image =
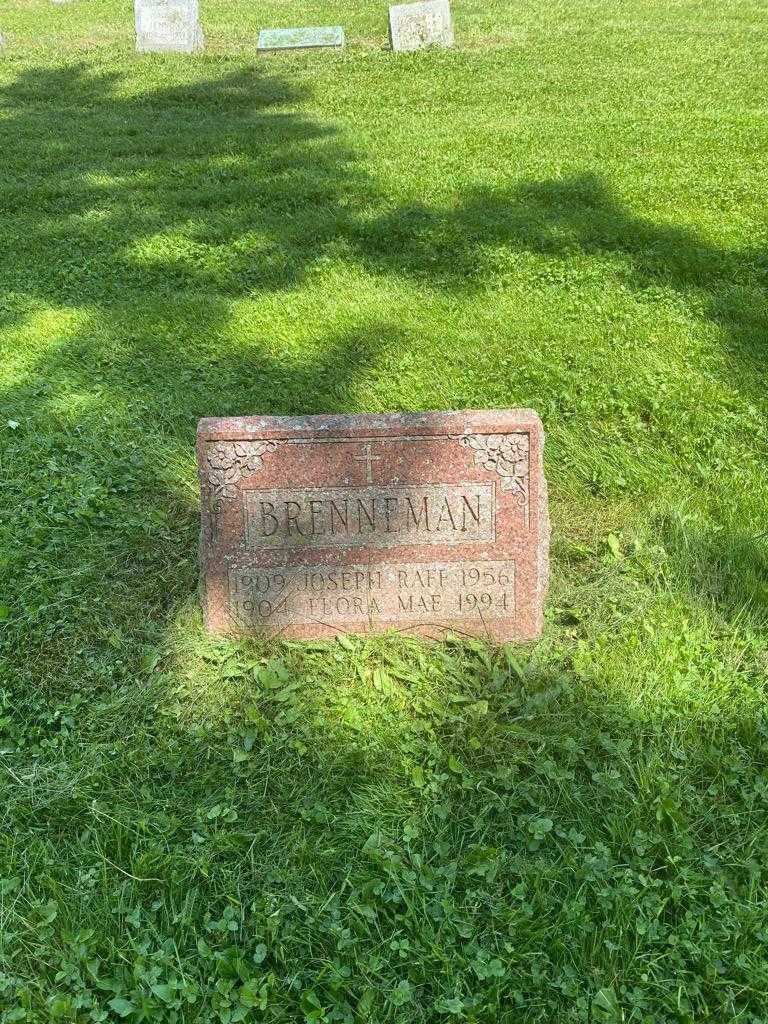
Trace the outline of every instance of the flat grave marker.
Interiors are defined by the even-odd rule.
[[[140,53],[176,52],[191,53],[203,49],[204,41],[202,30],[199,20],[199,7],[198,0],[135,0],[136,51]]]
[[[531,409],[414,414],[202,419],[198,426],[197,454],[202,496],[201,557],[201,601],[207,630],[230,634],[265,633],[304,638],[397,629],[435,638],[451,632],[483,636],[500,641],[532,639],[540,635],[548,575],[549,519],[542,457],[544,436],[540,420]]]
[[[327,27],[313,27],[282,29],[262,29],[259,33],[257,48],[257,52],[271,52],[283,50],[293,50],[327,48],[343,49],[345,42],[344,29],[340,26],[329,26]]]
[[[423,2],[396,5],[389,8],[389,30],[390,42],[393,50],[399,52],[413,51],[429,46],[452,47],[454,43],[454,35],[449,0],[423,0]]]

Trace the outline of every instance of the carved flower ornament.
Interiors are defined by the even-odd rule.
[[[459,439],[461,444],[474,452],[475,463],[488,471],[495,472],[501,477],[501,490],[517,493],[522,505],[527,502],[529,469],[529,437],[525,434],[465,435]]]
[[[275,441],[252,441],[230,442],[221,441],[208,445],[207,462],[209,467],[208,482],[212,490],[212,496],[216,499],[236,497],[237,485],[244,476],[259,469],[263,463],[263,455],[276,447]]]

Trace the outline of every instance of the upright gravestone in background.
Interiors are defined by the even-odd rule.
[[[137,52],[174,52],[191,53],[203,48],[204,42],[202,30],[199,21],[199,9],[198,0],[135,0],[136,44]]]
[[[398,5],[389,7],[389,31],[391,47],[395,51],[410,51],[429,46],[451,47],[455,43],[450,10],[449,0],[423,0],[423,2]]]
[[[199,422],[197,452],[202,494],[201,595],[205,625],[211,631],[229,633],[265,632],[293,637],[311,637],[394,628],[434,637],[451,631],[504,640],[534,638],[541,633],[543,602],[547,586],[549,528],[546,487],[542,467],[543,431],[538,416],[529,409],[416,414],[206,419]]]

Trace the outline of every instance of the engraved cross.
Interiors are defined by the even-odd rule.
[[[366,462],[367,478],[367,484],[373,484],[372,463],[380,460],[380,456],[373,456],[371,443],[370,442],[363,446],[365,454],[361,456],[354,457],[355,461]]]

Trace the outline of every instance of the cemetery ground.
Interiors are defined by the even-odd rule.
[[[768,640],[767,461],[766,14],[758,2],[455,2],[457,50],[396,56],[385,51],[386,8],[373,3],[203,4],[206,51],[193,57],[135,56],[129,2],[4,0],[0,60],[0,542],[0,1021],[726,1022],[768,1022]],[[193,445],[198,416],[534,406],[544,418],[553,525],[552,580],[544,639],[524,648],[458,640],[431,645],[400,635],[319,643],[237,642],[203,635],[196,598],[199,501]],[[255,59],[259,26],[344,24],[346,52]]]

